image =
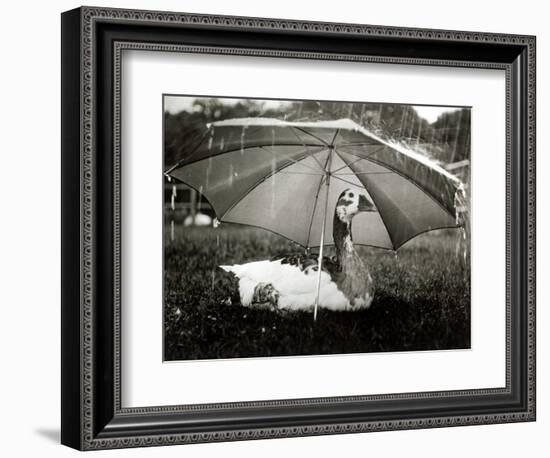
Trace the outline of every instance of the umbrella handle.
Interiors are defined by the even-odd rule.
[[[321,277],[322,269],[323,257],[324,239],[326,224],[326,216],[327,212],[328,204],[330,181],[330,173],[328,171],[325,176],[325,202],[323,216],[323,221],[321,233],[321,237],[319,250],[318,265],[318,269],[317,292],[314,307],[313,319],[316,323],[320,294]],[[330,171],[331,155],[329,151],[329,156],[327,161],[328,169]]]

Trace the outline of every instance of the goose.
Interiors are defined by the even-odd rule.
[[[320,280],[319,307],[335,311],[347,311],[369,308],[374,297],[374,287],[372,278],[367,265],[354,248],[351,229],[354,216],[363,211],[376,211],[375,206],[366,195],[351,189],[347,189],[340,194],[335,207],[333,222],[333,238],[335,246],[336,256],[332,258],[324,257]],[[223,265],[219,268],[231,273],[238,278],[241,304],[246,307],[266,308],[291,311],[308,310],[313,308],[317,296],[318,278],[318,257],[313,254],[296,253],[276,256],[268,260],[256,261],[238,265]]]

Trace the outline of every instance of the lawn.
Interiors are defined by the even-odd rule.
[[[233,275],[223,271],[216,266],[270,258],[275,253],[301,250],[297,245],[264,230],[224,226],[217,228],[176,228],[173,242],[168,230],[165,235],[164,308],[165,338],[165,360],[174,360],[379,352],[470,348],[470,265],[455,251],[456,243],[461,235],[458,230],[443,230],[421,235],[401,248],[397,255],[389,251],[365,247],[357,248],[368,263],[375,282],[376,294],[371,309],[354,312],[333,312],[321,309],[314,325],[311,312],[290,312],[284,313],[246,308],[240,305],[237,282]]]

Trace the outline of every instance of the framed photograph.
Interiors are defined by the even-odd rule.
[[[535,420],[535,37],[527,36],[83,7],[62,14],[62,444],[82,450],[527,421]]]

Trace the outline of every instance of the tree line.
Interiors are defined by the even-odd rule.
[[[470,157],[470,109],[462,108],[442,113],[433,124],[421,117],[411,105],[369,103],[354,103],[323,101],[293,101],[273,109],[271,104],[250,99],[240,99],[230,105],[216,98],[195,99],[190,110],[183,110],[175,114],[165,112],[164,127],[165,168],[176,163],[202,139],[206,131],[206,124],[218,120],[245,117],[270,117],[292,121],[332,120],[342,118],[349,118],[380,136],[403,143],[416,151],[444,164],[461,161]]]

